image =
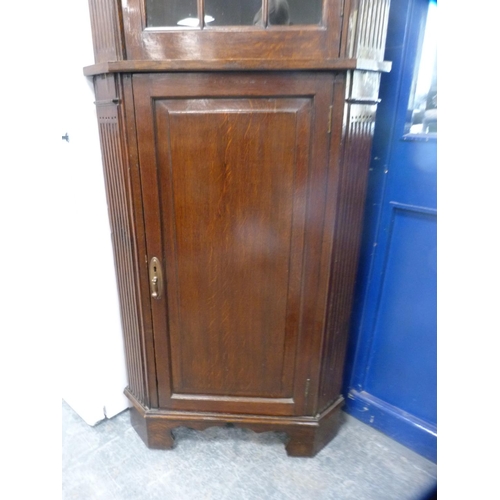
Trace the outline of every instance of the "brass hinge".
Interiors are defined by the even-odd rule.
[[[333,106],[332,104],[329,108],[328,121],[328,134],[331,134],[332,128],[332,122],[333,110]]]
[[[308,396],[309,392],[310,384],[310,380],[309,377],[306,381],[305,392],[305,400],[307,401]]]

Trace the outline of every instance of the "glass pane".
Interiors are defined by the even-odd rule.
[[[421,51],[420,57],[416,68],[412,96],[409,103],[408,116],[411,117],[411,121],[408,125],[407,129],[408,133],[425,134],[437,133],[437,59],[436,54],[437,22],[437,5],[434,1],[430,1]]]
[[[254,19],[262,4],[261,0],[205,0],[205,23],[206,27],[221,26],[230,26],[253,25]]]
[[[269,25],[303,25],[320,24],[322,16],[322,0],[268,0],[269,10]]]
[[[197,0],[146,0],[147,27],[197,27],[198,23]]]

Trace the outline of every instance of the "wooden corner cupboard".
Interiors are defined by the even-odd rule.
[[[358,257],[367,174],[381,72],[390,70],[383,58],[389,0],[89,0],[96,64],[83,69],[86,75],[93,76],[128,369],[129,384],[125,391],[132,403],[131,422],[150,448],[172,448],[172,429],[179,425],[198,429],[230,423],[258,431],[285,431],[289,438],[286,448],[289,455],[312,456],[332,439],[339,424],[343,365]]]

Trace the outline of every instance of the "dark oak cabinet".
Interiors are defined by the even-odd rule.
[[[150,26],[153,12],[159,11],[168,20],[177,12],[151,0],[90,1],[96,64],[83,70],[94,77],[96,100],[127,359],[132,423],[147,445],[154,448],[171,448],[173,427],[186,426],[198,429],[231,423],[258,431],[277,430],[288,433],[288,454],[311,457],[334,437],[343,400],[340,392],[347,333],[357,263],[366,179],[381,72],[390,67],[382,58],[388,7],[386,0],[325,0],[322,4],[322,21],[317,25],[272,25],[274,0],[264,0],[252,26],[211,27],[207,9],[218,2],[197,0],[195,15],[179,20],[180,26]],[[300,20],[301,1],[290,2],[289,18]],[[245,18],[235,10],[235,20]]]

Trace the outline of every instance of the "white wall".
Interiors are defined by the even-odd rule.
[[[64,4],[65,46],[66,58],[58,81],[62,106],[58,129],[53,132],[59,135],[60,157],[58,191],[62,213],[58,247],[66,249],[61,259],[71,267],[71,276],[66,272],[65,288],[71,291],[64,298],[65,329],[62,333],[62,397],[91,426],[105,417],[112,417],[128,406],[123,390],[127,384],[124,360],[124,353],[109,225],[99,142],[92,80],[83,76],[82,67],[94,63],[88,5],[86,0]],[[69,136],[69,143],[60,139],[66,132]]]
[[[59,498],[60,491],[61,396],[65,397],[90,424],[102,418],[104,405],[109,416],[128,405],[122,393],[126,384],[122,341],[107,214],[92,92],[81,68],[93,62],[87,0],[8,2],[2,5],[0,103],[0,373],[2,410],[0,414],[4,490],[15,491],[18,498],[37,498],[42,490],[46,497]],[[61,137],[67,131],[70,136],[70,143],[63,142]]]
[[[127,383],[112,250],[92,84],[83,74],[83,66],[94,63],[88,5],[86,0],[70,2],[56,0],[49,13],[43,3],[27,4],[20,2],[4,15],[14,27],[1,41],[3,49],[0,113],[0,325],[2,378],[13,391],[12,396],[3,395],[15,409],[31,412],[45,408],[51,390],[56,390],[60,415],[61,395],[90,426],[129,407],[123,391]],[[69,143],[61,139],[66,132],[70,137]],[[24,15],[29,8],[33,17]]]

